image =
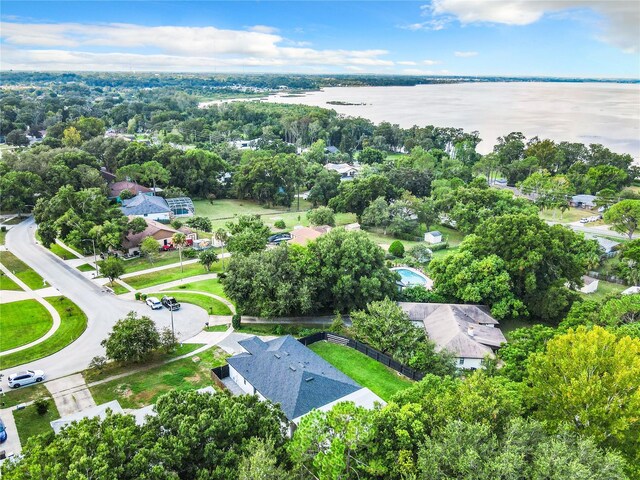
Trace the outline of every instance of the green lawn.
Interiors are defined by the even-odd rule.
[[[368,388],[384,400],[387,401],[396,393],[411,386],[413,382],[401,376],[384,365],[358,351],[345,346],[321,341],[309,346],[313,351],[364,387]]]
[[[200,295],[196,293],[184,292],[177,293],[167,293],[167,295],[174,296],[179,303],[190,303],[199,306],[207,311],[211,315],[231,315],[232,313],[227,306],[218,300],[204,295]],[[159,298],[165,295],[163,293],[152,293],[147,295]]]
[[[463,233],[450,227],[448,227],[443,225],[440,225],[433,227],[433,230],[437,230],[441,232],[448,243],[452,246],[456,246],[461,243],[465,236]]]
[[[218,279],[210,279],[201,281],[188,283],[181,285],[177,287],[171,287],[170,290],[184,290],[209,293],[220,296],[220,297],[227,298],[225,294],[224,289],[222,285]]]
[[[264,324],[255,324],[243,323],[239,329],[235,330],[241,333],[251,334],[255,335],[266,336],[277,335],[275,336],[286,335],[291,335],[299,338],[320,331],[329,327],[329,323],[323,326],[315,324],[303,324],[299,323],[293,324],[268,323]]]
[[[105,285],[109,288],[113,290],[114,294],[118,295],[130,292],[127,288],[116,282],[111,283],[109,282]]]
[[[608,282],[601,279],[599,282],[596,292],[589,294],[580,293],[583,299],[587,300],[602,301],[610,295],[618,294],[627,288],[626,286],[615,283]]]
[[[179,253],[176,249],[172,251],[162,252],[158,254],[158,258],[152,263],[149,262],[148,258],[144,257],[138,257],[124,262],[125,269],[125,273],[131,273],[180,262],[179,261]],[[183,252],[183,260],[187,260],[184,256],[184,249]]]
[[[190,353],[205,345],[203,344],[196,344],[186,343],[178,346],[173,352],[165,353],[158,351],[151,355],[145,362],[138,364],[121,364],[117,362],[108,362],[106,366],[101,370],[91,369],[84,370],[82,373],[87,383],[95,382],[104,379],[130,371],[132,369],[137,369],[141,367],[149,367],[162,364],[164,361]]]
[[[56,255],[64,260],[68,260],[78,258],[78,257],[67,250],[56,243],[52,243],[50,247],[49,246],[50,251]]]
[[[0,290],[22,290],[17,284],[2,271],[0,271]]]
[[[4,245],[5,244],[5,240],[7,232],[6,230],[4,231],[0,230],[0,245]]]
[[[127,278],[122,280],[135,289],[141,289],[189,277],[208,273],[200,263],[195,263],[182,266],[184,271],[177,267]],[[212,265],[211,272],[221,271],[221,265],[219,261]]]
[[[114,400],[118,400],[123,408],[137,408],[154,403],[159,396],[172,390],[191,390],[213,385],[210,375],[210,369],[224,364],[227,354],[218,348],[214,347],[196,356],[200,361],[194,361],[195,357],[185,358],[106,383],[91,387],[90,390],[95,401],[99,404]]]
[[[95,269],[92,265],[88,264],[81,264],[83,265],[79,265],[77,268],[79,271],[84,272],[95,271]]]
[[[213,325],[215,326],[210,326],[205,328],[204,330],[207,332],[224,332],[228,329],[228,325]]]
[[[3,403],[3,404],[0,408],[8,408],[23,403],[29,402],[41,397],[48,396],[50,395],[45,385],[41,383],[37,383],[24,387],[19,388],[15,390],[11,389],[5,389],[5,395],[0,397]]]
[[[44,287],[42,277],[17,258],[11,252],[5,251],[0,251],[0,262],[12,272],[30,288],[36,290]]]
[[[41,434],[45,434],[53,431],[50,425],[51,421],[59,419],[60,416],[54,401],[48,400],[49,409],[44,415],[40,415],[37,411],[35,405],[28,405],[25,409],[12,411],[13,413],[20,441],[23,446],[26,443],[27,439],[33,436]]]
[[[586,209],[574,208],[570,208],[562,213],[559,209],[554,209],[544,210],[540,212],[540,217],[545,220],[566,223],[574,222],[586,217],[596,215],[598,214]]]
[[[62,349],[77,339],[84,331],[87,325],[87,317],[78,306],[65,297],[52,297],[46,300],[61,314],[61,325],[52,336],[43,342],[25,350],[8,355],[0,356],[0,369],[5,369],[33,361],[50,355]]]
[[[51,328],[53,324],[53,319],[45,307],[37,301],[32,299],[2,304],[0,304],[0,352],[12,349],[29,343],[36,340],[48,332]]]

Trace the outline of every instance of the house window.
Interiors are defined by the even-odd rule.
[[[463,365],[464,363],[464,358],[459,358],[458,363],[459,365]]]

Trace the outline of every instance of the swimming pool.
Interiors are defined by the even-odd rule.
[[[409,267],[397,267],[391,269],[399,274],[401,278],[400,282],[402,287],[417,286],[423,286],[428,289],[432,289],[433,281],[425,275],[417,270]]]

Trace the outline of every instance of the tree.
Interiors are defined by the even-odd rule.
[[[121,259],[114,256],[110,256],[103,260],[98,262],[99,268],[101,274],[106,277],[110,280],[110,284],[113,285],[113,282],[121,276],[125,271],[124,267],[124,263]]]
[[[505,376],[514,381],[521,382],[526,374],[526,370],[533,353],[544,352],[547,342],[560,331],[544,325],[537,324],[529,327],[517,329],[509,333],[509,341],[501,346],[498,352],[498,356],[505,363],[500,370],[500,374]],[[579,305],[579,301],[573,306]]]
[[[335,212],[351,212],[360,217],[368,205],[375,199],[379,197],[383,197],[388,200],[395,199],[398,195],[396,188],[390,184],[389,180],[384,175],[374,174],[364,177],[356,177],[353,181],[345,182],[341,182],[338,188],[338,195],[330,200],[329,205]]]
[[[224,248],[227,243],[229,239],[229,234],[227,230],[223,228],[218,228],[213,234],[213,238],[215,238],[221,245],[222,252],[221,256],[222,266],[223,272],[225,268],[224,255]]]
[[[170,172],[166,169],[157,161],[149,161],[144,163],[140,167],[140,179],[144,182],[152,182],[154,195],[156,192],[156,184],[159,182],[165,184],[169,182],[170,178]]]
[[[397,258],[401,258],[404,256],[405,250],[404,246],[402,242],[398,240],[395,240],[390,244],[389,249],[389,253],[395,257]]]
[[[140,246],[140,250],[143,255],[148,259],[152,265],[159,255],[159,245],[157,240],[152,236],[148,236],[141,242]]]
[[[21,146],[25,146],[29,145],[29,140],[25,134],[23,130],[13,130],[6,135],[6,143],[10,145]]]
[[[64,130],[63,137],[63,142],[65,146],[70,147],[79,147],[82,143],[82,138],[80,133],[74,126],[70,126]]]
[[[262,221],[258,215],[240,215],[236,223],[230,222],[226,224],[228,230],[230,234],[227,243],[227,250],[235,255],[236,254],[246,255],[250,253],[263,250],[267,243],[268,238],[270,234],[270,230]]]
[[[408,250],[407,254],[417,262],[423,265],[426,265],[430,263],[433,253],[426,245],[422,244],[416,244]]]
[[[619,233],[626,234],[631,239],[640,222],[640,200],[629,200],[623,200],[610,207],[604,214],[604,220],[612,225],[612,228]]]
[[[384,197],[378,197],[366,207],[361,217],[361,221],[363,225],[383,228],[383,234],[386,234],[386,230],[391,222],[391,217],[388,204]]]
[[[37,174],[27,171],[10,171],[0,176],[0,208],[4,211],[21,213],[29,205],[33,207],[37,199],[37,194],[41,193],[44,187],[41,179]]]
[[[292,477],[290,474],[283,466],[278,465],[277,452],[274,445],[274,441],[270,439],[265,439],[252,438],[248,440],[247,452],[242,458],[239,463],[237,475],[237,480],[286,480]]]
[[[365,164],[378,164],[383,163],[387,155],[383,152],[370,147],[366,147],[358,154],[358,162]]]
[[[547,344],[546,352],[533,354],[527,369],[528,398],[535,410],[535,415],[557,429],[566,423],[582,434],[589,436],[601,445],[617,448],[636,462],[640,461],[640,438],[637,434],[640,423],[637,413],[640,409],[640,339],[619,338],[600,327],[596,326],[590,329],[582,327],[551,339]]]
[[[632,285],[640,285],[640,239],[636,239],[623,245],[620,252],[620,263],[617,268],[617,272]]]
[[[217,255],[213,249],[207,249],[200,252],[199,257],[199,261],[205,268],[209,272],[211,267],[217,260]]]
[[[332,209],[328,207],[320,207],[315,209],[314,209],[307,212],[307,217],[311,225],[324,225],[335,226],[335,218],[334,213]]]
[[[321,168],[314,180],[307,199],[312,203],[314,207],[320,205],[327,205],[329,201],[337,195],[338,195],[338,188],[341,183],[340,176],[337,172]]]
[[[195,216],[187,219],[186,223],[189,227],[206,232],[212,232],[212,225],[211,220],[207,217]]]
[[[177,247],[179,252],[180,264],[181,272],[183,271],[182,256],[182,250],[186,244],[186,234],[179,232],[177,232],[172,235],[172,244]]]
[[[147,316],[138,317],[137,313],[132,311],[116,323],[108,337],[100,343],[106,350],[106,354],[109,359],[125,363],[142,361],[152,352],[160,346],[160,336],[154,322]]]

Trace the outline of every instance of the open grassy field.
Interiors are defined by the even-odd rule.
[[[32,289],[36,290],[44,287],[42,277],[21,261],[10,252],[6,251],[0,251],[0,262],[10,270],[21,280]]]
[[[208,296],[190,292],[182,292],[176,293],[173,292],[166,295],[174,296],[179,303],[190,303],[199,306],[207,311],[211,315],[231,315],[231,312],[227,306],[221,302]],[[153,296],[161,299],[164,293],[152,293],[148,296]]]
[[[48,410],[44,415],[40,415],[33,404],[21,410],[14,410],[13,414],[21,444],[24,445],[28,439],[33,436],[47,433],[53,431],[50,425],[50,421],[57,420],[60,416],[54,401],[50,399],[48,402]]]
[[[95,386],[89,388],[97,405],[113,400],[118,400],[123,408],[137,408],[154,403],[159,396],[172,390],[191,390],[213,385],[210,375],[210,369],[224,364],[227,354],[218,348],[214,347],[196,356],[200,360],[196,361],[196,357],[191,357],[179,360]]]
[[[68,260],[73,259],[78,257],[73,254],[56,243],[53,243],[49,248],[50,251],[56,255],[64,260]]]
[[[121,364],[117,362],[108,362],[102,370],[88,368],[81,373],[87,383],[95,382],[139,368],[159,366],[163,364],[166,360],[188,354],[203,346],[203,344],[196,344],[186,343],[177,346],[174,351],[167,353],[160,351],[155,352],[141,364]]]
[[[12,349],[29,343],[38,339],[50,330],[53,324],[53,320],[51,316],[44,306],[35,300],[25,300],[15,302],[0,304],[0,352]]]
[[[368,388],[384,400],[387,401],[396,393],[411,386],[413,381],[401,376],[391,369],[358,351],[345,346],[321,341],[309,346],[313,351],[364,387]]]
[[[184,284],[177,287],[172,287],[171,290],[184,290],[209,293],[220,296],[224,298],[228,298],[225,294],[224,289],[222,285],[218,279],[212,279],[210,280],[205,280],[197,282],[193,282]]]
[[[61,325],[52,336],[43,342],[25,350],[0,357],[0,369],[5,369],[33,361],[50,355],[62,349],[77,339],[84,331],[87,325],[87,317],[78,306],[65,297],[60,296],[58,297],[52,297],[47,300],[59,313],[61,317]]]
[[[564,212],[562,212],[558,209],[554,209],[544,210],[540,212],[540,217],[545,220],[566,223],[578,221],[582,218],[591,217],[589,216],[597,215],[597,212],[593,212],[589,210],[577,208],[570,208]]]
[[[0,290],[23,290],[17,284],[2,271],[0,271]]]

